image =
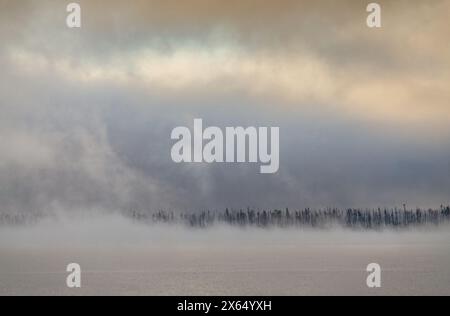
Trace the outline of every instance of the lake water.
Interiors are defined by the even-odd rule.
[[[399,232],[357,232],[338,229],[327,231],[280,229],[269,230],[216,227],[204,230],[192,230],[180,227],[159,225],[151,226],[133,223],[118,217],[98,218],[92,219],[48,221],[34,226],[18,228],[0,227],[0,295],[450,295],[450,232],[448,227]],[[80,263],[82,270],[82,286],[79,290],[66,288],[66,265],[72,262]],[[366,266],[373,262],[380,264],[382,268],[382,288],[370,290],[366,285]]]

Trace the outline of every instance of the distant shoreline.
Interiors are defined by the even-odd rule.
[[[418,209],[414,210],[393,208],[361,209],[340,209],[336,208],[318,209],[294,209],[256,210],[249,208],[245,209],[226,209],[222,211],[195,211],[187,212],[159,211],[155,212],[131,210],[121,212],[121,215],[135,222],[146,224],[175,224],[193,228],[206,228],[221,225],[241,227],[271,228],[275,227],[286,228],[304,228],[323,229],[337,227],[366,230],[401,229],[428,226],[437,226],[443,224],[450,223],[450,206],[441,206],[441,209]],[[58,218],[57,214],[0,213],[0,226],[21,226],[32,225],[48,218]]]

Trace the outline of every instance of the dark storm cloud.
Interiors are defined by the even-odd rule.
[[[365,27],[365,8],[360,1],[264,1],[82,1],[83,25],[82,30],[70,30],[64,26],[65,1],[0,1],[0,114],[0,198],[2,212],[19,211],[73,210],[178,209],[240,207],[370,206],[399,205],[406,202],[413,206],[435,206],[448,201],[450,195],[449,82],[448,1],[422,2],[412,7],[409,1],[383,2],[385,28],[374,32]],[[227,126],[279,126],[281,134],[280,172],[275,175],[260,175],[255,165],[178,165],[170,160],[170,130],[179,125],[191,126],[194,117],[203,118],[206,125]]]

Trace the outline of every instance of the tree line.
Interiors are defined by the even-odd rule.
[[[324,228],[337,226],[366,229],[399,228],[403,228],[429,224],[438,225],[450,221],[450,206],[441,206],[440,209],[419,209],[411,210],[394,208],[390,209],[340,209],[336,208],[320,209],[313,209],[307,208],[299,210],[291,210],[287,208],[283,210],[254,210],[250,208],[237,210],[228,208],[222,211],[197,211],[177,213],[170,211],[160,211],[153,213],[130,211],[127,215],[137,221],[156,223],[180,223],[190,227],[200,228],[209,227],[219,223],[233,226],[250,227],[301,227]]]

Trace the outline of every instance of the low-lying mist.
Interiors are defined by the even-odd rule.
[[[94,216],[61,216],[41,220],[34,224],[21,226],[3,225],[0,230],[0,248],[31,247],[41,248],[64,247],[140,247],[173,248],[198,247],[211,248],[220,247],[241,248],[258,246],[263,247],[286,247],[295,246],[345,244],[353,245],[372,243],[378,244],[433,243],[449,242],[450,234],[449,226],[445,224],[439,226],[433,225],[399,230],[387,229],[380,231],[368,231],[357,229],[353,230],[336,227],[325,229],[315,229],[308,227],[270,227],[266,228],[256,227],[237,227],[219,224],[206,228],[192,228],[179,224],[155,223],[151,224],[138,222],[120,215],[103,214]]]
[[[178,224],[140,222],[118,215],[104,215],[93,216],[62,216],[44,219],[29,225],[3,225],[0,229],[0,295],[183,295],[340,295],[407,294],[450,294],[450,254],[448,244],[450,233],[447,225],[429,226],[398,230],[386,229],[381,231],[334,228],[324,229],[278,227],[264,228],[217,225],[205,228],[194,228]],[[383,270],[383,287],[375,291],[366,287],[367,265],[373,262],[379,263]],[[73,262],[80,264],[82,272],[82,289],[68,289],[65,282],[67,275],[66,266]]]

